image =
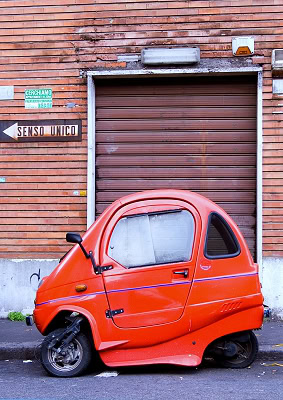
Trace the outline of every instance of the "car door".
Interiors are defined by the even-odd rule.
[[[171,323],[181,318],[190,290],[196,262],[200,231],[200,218],[194,207],[182,201],[157,200],[143,201],[122,208],[109,222],[102,241],[101,253],[102,267],[114,267],[102,273],[109,305],[108,317],[113,319],[116,325],[122,328],[131,328]]]

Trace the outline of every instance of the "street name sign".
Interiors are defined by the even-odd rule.
[[[35,121],[0,121],[0,142],[22,142],[55,141],[82,141],[82,125],[81,120],[37,120]]]

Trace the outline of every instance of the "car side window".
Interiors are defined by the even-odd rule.
[[[108,255],[113,259],[125,267],[130,268],[170,263],[187,261],[191,258],[195,227],[194,219],[191,213],[186,210],[168,210],[170,211],[154,212],[144,214],[140,214],[124,217],[118,221],[113,231],[108,248]]]
[[[223,217],[216,213],[211,213],[208,220],[208,226],[204,253],[207,258],[212,259],[234,257],[240,254],[240,247],[238,242],[231,228],[228,224]]]

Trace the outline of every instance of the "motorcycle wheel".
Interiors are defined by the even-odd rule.
[[[247,341],[243,342],[235,340],[233,342],[237,347],[237,354],[232,357],[222,357],[217,358],[217,362],[222,366],[228,368],[232,368],[236,369],[245,368],[252,364],[255,359],[258,352],[258,342],[255,334],[251,331],[249,334],[249,338]]]
[[[59,342],[52,348],[48,350],[48,343],[65,330],[60,328],[55,330],[48,335],[44,340],[41,347],[41,362],[43,367],[50,375],[58,377],[74,377],[83,373],[90,364],[92,352],[92,347],[87,337],[82,333],[77,334],[68,345],[63,354],[57,354],[56,349],[62,344]]]

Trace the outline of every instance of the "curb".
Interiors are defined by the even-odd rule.
[[[0,360],[15,359],[23,360],[32,359],[39,359],[40,355],[40,347],[42,341],[36,342],[12,343],[0,343]],[[283,347],[277,347],[273,345],[259,345],[259,351],[257,356],[257,360],[264,361],[283,361]]]
[[[267,361],[272,361],[270,360],[279,361],[283,361],[283,347],[276,347],[276,345],[260,345],[259,347],[259,351],[257,357],[258,360]]]
[[[32,359],[39,359],[40,353],[40,349],[41,341],[37,342],[11,343],[9,343],[2,342],[0,345],[0,360],[15,359],[23,360]]]

